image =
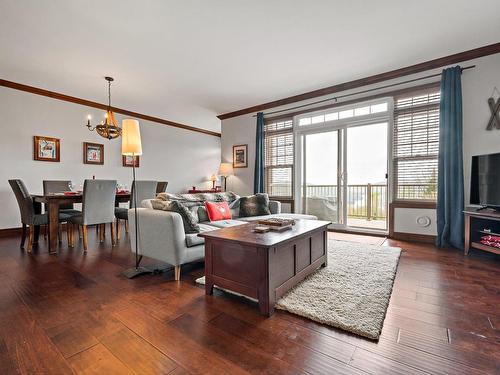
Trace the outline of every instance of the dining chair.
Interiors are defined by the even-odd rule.
[[[156,194],[162,193],[166,191],[168,184],[168,182],[166,181],[158,181],[156,190]]]
[[[14,193],[20,210],[22,226],[22,234],[20,247],[24,249],[25,242],[28,228],[28,242],[27,251],[31,253],[33,245],[33,243],[38,241],[39,229],[41,225],[48,225],[48,217],[47,213],[41,214],[41,205],[34,202],[33,199],[22,180],[18,179],[13,179],[8,181]],[[66,222],[71,216],[60,212],[59,217],[59,222]]]
[[[69,232],[69,246],[74,248],[75,240],[75,225],[82,226],[83,242],[84,252],[87,252],[88,246],[88,231],[87,229],[89,225],[97,225],[102,226],[100,232],[100,242],[104,242],[104,232],[106,223],[110,225],[112,245],[116,245],[114,219],[116,188],[116,180],[99,180],[93,179],[91,180],[85,180],[83,189],[82,206],[82,210],[81,214],[71,216],[68,221],[70,225]]]
[[[141,180],[137,180],[132,183],[131,196],[128,208],[122,207],[116,207],[115,210],[116,224],[116,228],[117,238],[121,237],[120,236],[120,220],[125,220],[127,229],[128,217],[128,212],[129,208],[134,208],[135,202],[135,196],[137,195],[138,208],[144,199],[150,199],[156,196],[158,181]]]

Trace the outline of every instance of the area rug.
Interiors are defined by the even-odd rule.
[[[378,339],[381,332],[393,285],[401,252],[399,248],[384,246],[378,246],[341,241],[328,240],[328,266],[320,269],[305,279],[277,301],[275,307],[327,325],[333,326],[371,339]],[[204,277],[195,281],[200,284],[204,284]]]

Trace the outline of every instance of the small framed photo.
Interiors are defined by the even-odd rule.
[[[56,138],[40,136],[34,136],[33,140],[34,140],[33,150],[34,156],[34,160],[43,161],[56,162],[60,162],[60,140]]]
[[[139,167],[140,162],[140,158],[139,156],[123,155],[122,158],[122,165],[125,167],[133,167],[134,165],[134,158],[135,160],[135,167]]]
[[[84,164],[95,164],[100,165],[104,164],[104,145],[96,143],[84,142],[83,145],[83,159]]]
[[[246,144],[242,145],[234,145],[233,148],[233,168],[247,168],[248,166],[247,153],[248,146],[249,145]]]

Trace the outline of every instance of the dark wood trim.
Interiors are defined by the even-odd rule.
[[[51,98],[98,109],[107,110],[108,106],[104,104],[80,98],[27,85],[10,81],[4,79],[0,79],[0,86],[22,91]],[[222,137],[220,133],[180,123],[140,113],[117,107],[111,107],[111,110],[116,113],[157,123],[182,129],[218,137]]]
[[[409,241],[427,243],[435,244],[436,240],[436,236],[410,233],[394,232],[393,234],[388,237],[396,240]]]
[[[437,205],[437,201],[432,201],[420,200],[422,201],[414,200],[396,200],[391,203],[394,209],[395,208],[419,208],[436,209]]]
[[[318,97],[374,84],[442,67],[449,65],[490,55],[500,53],[500,42],[478,48],[458,53],[435,59],[409,66],[386,72],[338,84],[309,92],[249,107],[217,116],[221,120],[222,120],[246,114],[256,112]]]
[[[20,236],[22,233],[22,228],[20,227],[16,227],[18,228],[10,228],[0,229],[0,238],[9,237]]]
[[[354,99],[330,104],[316,107],[310,107],[306,109],[296,111],[274,116],[270,116],[265,118],[265,122],[268,123],[274,122],[282,120],[289,120],[295,116],[307,113],[345,106],[361,102],[375,100],[380,98],[391,97],[402,95],[406,93],[413,92],[417,90],[423,90],[433,88],[438,88],[440,85],[440,81],[433,82],[417,86],[410,87],[402,89],[388,91],[368,96],[362,96],[358,98]]]

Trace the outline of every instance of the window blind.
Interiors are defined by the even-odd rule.
[[[271,120],[266,122],[264,130],[265,132],[264,142],[265,170],[265,180],[266,192],[272,197],[291,198],[293,193],[293,178],[294,156],[293,123],[292,118],[275,121]]]
[[[394,97],[394,121],[393,144],[393,161],[394,189],[395,199],[404,200],[435,200],[437,196],[437,183],[439,140],[439,111],[440,93],[438,86],[407,93]]]

